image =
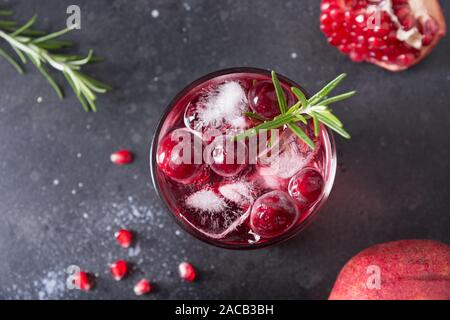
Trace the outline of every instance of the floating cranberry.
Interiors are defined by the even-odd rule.
[[[152,288],[152,287],[149,281],[145,279],[141,279],[134,287],[134,290],[135,294],[139,296],[144,295],[151,292]]]
[[[128,248],[131,246],[133,239],[133,234],[130,230],[122,229],[115,233],[115,237],[120,246],[124,248]]]
[[[205,166],[201,164],[202,160],[202,143],[201,139],[186,129],[177,129],[165,136],[159,143],[157,151],[157,163],[162,172],[175,181],[183,183],[191,183],[205,176]],[[195,159],[195,154],[200,154],[200,159]]]
[[[123,260],[120,260],[115,262],[110,265],[110,272],[114,279],[118,281],[124,278],[126,274],[128,269],[127,262]]]
[[[279,191],[272,191],[262,196],[256,200],[252,208],[250,218],[250,226],[253,231],[260,236],[266,238],[272,238],[281,235],[290,229],[295,223],[299,215],[296,206],[286,193]]]
[[[226,136],[222,136],[215,139],[209,147],[207,151],[211,151],[210,156],[210,165],[212,170],[219,175],[225,177],[233,177],[240,173],[247,165],[247,150],[245,143],[234,141],[233,138]]]
[[[324,188],[324,181],[321,174],[317,170],[308,168],[304,169],[291,179],[289,186],[289,192],[292,197],[298,201],[303,203],[304,202],[312,203],[318,200],[322,193]]]
[[[111,162],[112,162],[118,165],[123,165],[132,163],[134,159],[133,153],[131,151],[127,150],[120,150],[111,154],[110,158]]]
[[[194,268],[190,263],[186,262],[182,262],[179,266],[179,274],[182,279],[189,282],[193,282],[195,280],[196,276],[196,272]]]
[[[276,116],[280,114],[280,110],[276,92],[272,81],[266,81],[258,81],[249,91],[248,95],[248,99],[250,103],[250,107],[254,112],[259,114],[268,119],[272,119]],[[284,91],[286,99],[289,101],[290,95]]]
[[[81,271],[78,272],[74,274],[73,283],[76,289],[84,291],[88,291],[92,289],[92,281],[90,276],[87,272]]]

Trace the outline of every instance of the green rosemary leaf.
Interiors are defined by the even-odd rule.
[[[302,91],[299,88],[293,87],[291,89],[292,92],[297,98],[301,103],[303,108],[306,108],[308,104],[307,98],[306,97]]]
[[[252,118],[259,121],[265,121],[268,119],[266,119],[262,116],[256,113],[252,112],[245,112],[244,115],[250,118]]]
[[[318,137],[319,135],[320,129],[320,125],[318,120],[317,117],[313,111],[311,114],[313,120],[314,128],[314,133],[315,137]]]
[[[0,47],[0,56],[1,56],[6,59],[6,61],[10,63],[20,74],[24,74],[24,71],[22,67],[6,52],[2,49]]]
[[[17,22],[8,20],[0,20],[0,28],[8,28],[15,27],[17,24]]]
[[[73,43],[69,41],[57,40],[49,40],[49,41],[37,43],[35,45],[39,47],[44,49],[51,50],[60,49],[72,46],[74,44]]]
[[[27,60],[25,56],[20,50],[15,47],[12,47],[12,48],[20,59],[23,64],[26,64],[27,62]]]
[[[72,65],[83,65],[89,63],[93,55],[93,51],[91,50],[89,50],[88,56],[84,58],[77,60],[73,60],[69,62],[68,63]]]
[[[286,98],[284,94],[284,90],[283,90],[276,74],[275,71],[271,71],[272,79],[275,89],[279,105],[280,110],[283,115],[285,113],[287,109],[287,105]]]
[[[316,113],[323,115],[321,116],[327,117],[330,121],[334,122],[337,126],[342,127],[343,127],[343,125],[341,121],[331,112],[327,110],[327,111],[318,112]]]
[[[289,114],[293,113],[293,112],[297,111],[302,104],[301,100],[300,102],[299,100],[298,102],[294,104],[294,105],[290,107],[286,113]]]
[[[75,94],[78,96],[80,93],[79,87],[76,86],[71,77],[68,73],[63,71],[63,74],[66,79],[66,80],[72,88]]]
[[[29,30],[25,30],[20,34],[23,36],[29,36],[31,37],[42,36],[46,34],[44,31],[37,30],[31,29],[27,29]],[[2,27],[0,24],[0,29],[2,29],[9,32],[14,32],[19,29],[15,26]]]
[[[90,110],[90,109],[87,103],[86,102],[85,98],[80,94],[76,95],[85,112],[89,112]]]
[[[97,108],[95,103],[94,100],[87,99],[87,100],[89,104],[90,108],[93,112],[97,112]]]
[[[288,127],[303,141],[312,149],[315,149],[315,145],[314,143],[302,129],[297,125],[293,123],[287,123]]]
[[[29,36],[33,37],[38,36],[42,36],[46,34],[44,31],[31,29],[28,29],[20,33],[24,36]],[[13,29],[9,31],[13,31],[18,30],[14,28]]]
[[[48,72],[45,68],[45,67],[41,65],[42,66],[37,66],[38,69],[41,73],[46,79],[52,87],[60,99],[64,99],[64,95],[60,87],[53,78]]]
[[[11,16],[13,13],[11,10],[0,10],[0,16]]]
[[[338,126],[327,118],[318,113],[316,116],[320,122],[321,122],[331,129],[339,134],[345,138],[350,139],[351,137],[349,133],[343,128],[339,126]]]
[[[100,93],[104,93],[110,90],[112,90],[112,87],[102,82],[92,78],[80,72],[74,71],[74,72],[78,77],[82,79],[85,84],[91,89],[96,92]]]
[[[95,94],[92,91],[86,84],[86,83],[79,78],[77,78],[77,83],[80,88],[81,93],[86,97],[86,100],[95,100],[96,98]]]
[[[79,55],[61,54],[53,54],[54,59],[61,62],[69,62],[82,59],[85,57]],[[104,60],[104,58],[96,56],[92,56],[88,64],[91,64],[101,62],[105,61]]]
[[[356,93],[356,91],[352,91],[350,92],[349,92],[342,94],[329,98],[326,99],[320,102],[320,104],[325,106],[330,104],[333,103],[348,99],[349,98],[353,97]]]
[[[20,34],[24,31],[28,29],[36,22],[37,16],[38,15],[34,15],[28,22],[21,27],[19,28],[10,35],[15,36],[16,36]]]
[[[296,120],[300,121],[305,124],[307,124],[307,121],[305,117],[299,114],[296,115]]]
[[[322,89],[312,97],[308,100],[308,101],[310,105],[314,105],[321,101],[324,98],[335,88],[339,85],[342,80],[346,77],[346,74],[341,74],[329,83]]]
[[[275,129],[287,124],[288,123],[296,119],[295,115],[291,114],[284,114],[270,121],[267,121],[254,127],[243,132],[235,136],[235,140],[239,141],[246,137],[249,137],[258,134],[259,130],[266,130]]]
[[[32,41],[33,44],[36,44],[48,41],[61,36],[73,30],[69,28],[66,28],[61,30],[44,36],[37,38],[33,40]]]

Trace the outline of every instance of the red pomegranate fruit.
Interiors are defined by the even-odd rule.
[[[364,250],[351,259],[342,269],[335,283],[329,298],[331,300],[450,300],[450,247],[444,243],[428,240],[400,240],[376,245]]]
[[[446,33],[446,23],[439,0],[322,0],[320,21],[322,31],[326,36],[330,44],[338,48],[343,54],[348,55],[354,62],[361,62],[366,61],[377,65],[391,71],[402,71],[418,63],[427,56]]]

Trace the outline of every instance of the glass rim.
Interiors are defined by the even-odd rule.
[[[229,74],[238,73],[253,73],[265,75],[271,78],[271,72],[266,69],[251,67],[235,67],[218,70],[207,74],[191,82],[182,88],[167,105],[159,119],[151,140],[149,165],[152,183],[158,197],[168,211],[179,227],[202,242],[207,243],[216,247],[235,250],[250,250],[263,248],[284,242],[296,236],[307,228],[312,222],[329,197],[334,183],[337,166],[337,162],[336,147],[333,133],[329,128],[325,128],[330,144],[330,160],[329,176],[325,183],[323,194],[321,198],[314,206],[314,208],[303,221],[285,234],[281,235],[263,243],[250,244],[230,244],[224,243],[216,239],[209,238],[204,234],[196,230],[187,223],[189,222],[184,222],[176,215],[164,196],[162,195],[162,191],[156,176],[157,165],[156,158],[158,139],[166,119],[172,110],[174,105],[188,92],[200,84],[217,77]],[[307,91],[301,86],[289,78],[281,74],[277,73],[278,78],[287,83],[291,83],[298,87],[308,96]]]

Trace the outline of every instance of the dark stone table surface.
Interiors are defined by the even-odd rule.
[[[88,69],[92,74],[112,84],[117,89],[98,99],[98,113],[84,113],[66,83],[67,99],[60,101],[39,73],[30,66],[26,75],[20,76],[4,60],[0,63],[0,299],[134,299],[133,283],[144,276],[157,283],[158,291],[146,299],[259,299],[326,299],[339,270],[348,259],[361,250],[376,243],[407,238],[428,238],[450,243],[450,139],[449,135],[450,111],[450,38],[444,39],[429,58],[409,71],[394,75],[369,64],[354,64],[327,45],[318,25],[319,0],[278,1],[134,0],[76,0],[82,11],[82,30],[66,36],[76,42],[79,53],[92,48],[108,62]],[[339,170],[331,197],[312,225],[293,240],[270,248],[254,251],[229,251],[204,244],[179,229],[161,205],[152,187],[148,161],[150,141],[160,115],[171,98],[184,86],[201,75],[232,66],[251,66],[277,70],[313,91],[342,71],[350,74],[344,88],[357,88],[359,95],[336,110],[354,137],[350,142],[337,138]],[[49,31],[65,27],[66,9],[72,0],[40,0],[2,1],[0,6],[15,9],[17,18],[24,21],[35,13],[39,14],[38,26]],[[99,276],[95,290],[87,293],[65,289],[66,267],[76,264]],[[136,271],[120,284],[108,276],[108,262],[124,257],[132,262]],[[114,231],[123,225],[138,232],[138,245],[129,250],[118,248],[113,237]],[[108,161],[110,153],[119,148],[130,148],[138,155],[133,165],[119,168]],[[199,268],[199,281],[191,284],[181,282],[176,273],[178,263],[187,259]],[[443,1],[447,17],[450,12],[450,2]]]

